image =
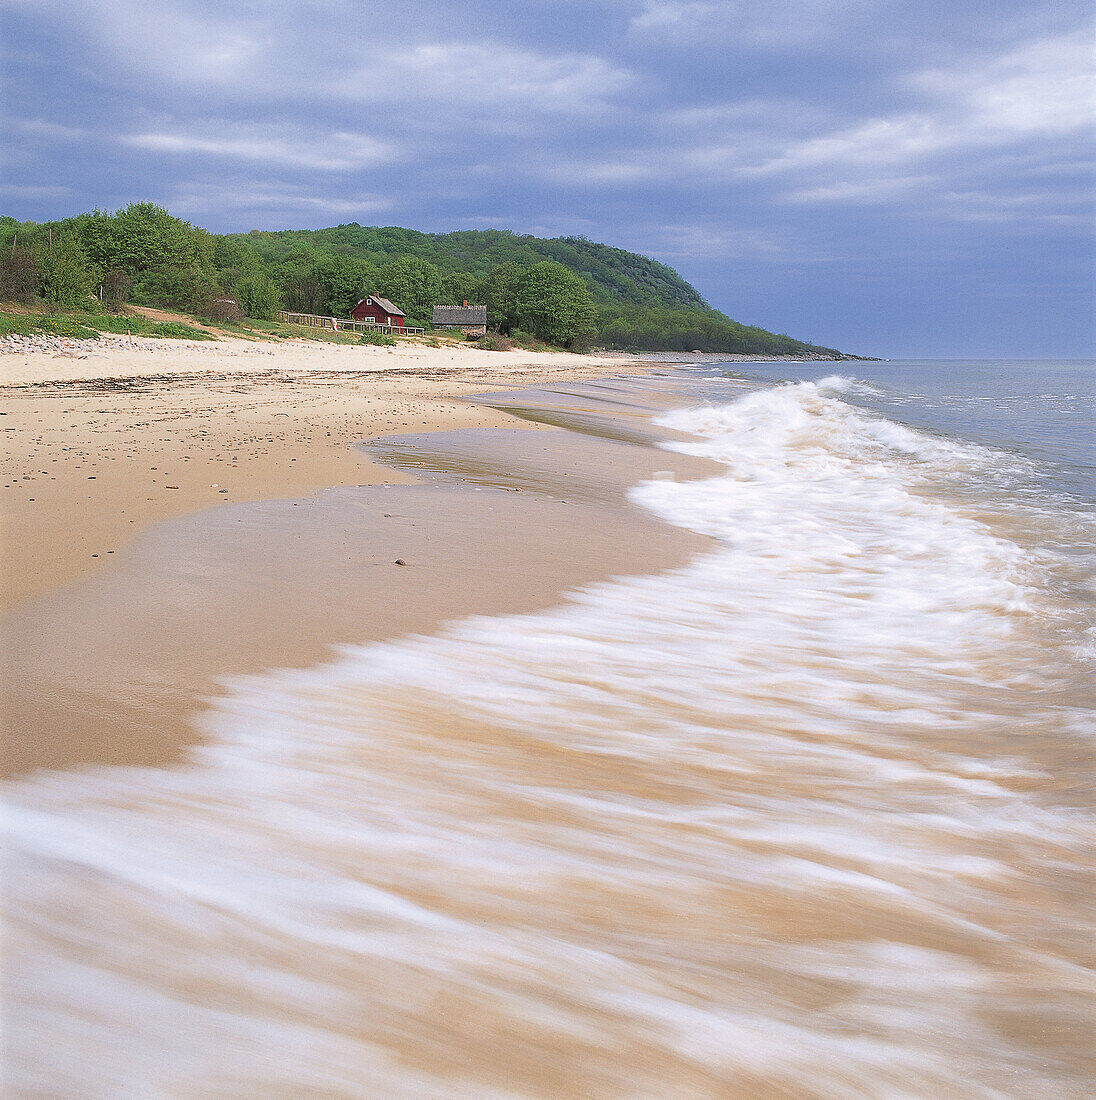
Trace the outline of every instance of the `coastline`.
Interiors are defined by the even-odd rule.
[[[5,459],[34,462],[5,489],[4,666],[5,774],[106,764],[163,765],[177,762],[197,739],[194,716],[225,679],[271,667],[302,667],[321,661],[338,645],[433,631],[448,619],[544,609],[570,590],[612,575],[652,572],[682,564],[707,544],[700,536],[665,525],[627,503],[624,490],[646,477],[703,477],[710,464],[657,449],[638,402],[632,402],[627,431],[610,424],[625,414],[571,384],[625,370],[638,377],[659,364],[485,353],[452,360],[453,352],[394,361],[381,349],[320,347],[314,360],[262,356],[263,369],[197,374],[177,348],[146,360],[68,361],[60,367],[69,377],[34,386],[18,383],[5,389]],[[551,386],[572,386],[563,403],[585,405],[584,419],[605,420],[604,433],[561,431]],[[499,411],[507,400],[548,410],[540,420]]]
[[[268,346],[234,339],[208,345],[146,340],[137,348],[115,339],[85,359],[42,353],[0,356],[0,464],[11,475],[0,482],[4,567],[0,581],[0,611],[97,571],[137,532],[149,524],[227,502],[295,498],[335,484],[407,484],[408,476],[377,468],[351,445],[379,434],[514,424],[510,418],[466,399],[484,390],[655,369],[656,364],[547,353],[491,353],[472,348],[411,346],[394,349],[299,343]]]

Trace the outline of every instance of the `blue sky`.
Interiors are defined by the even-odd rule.
[[[732,318],[846,350],[885,356],[1087,356],[1093,349],[1092,13],[1088,0],[927,0],[899,3],[882,0],[555,0],[356,3],[270,0],[3,0],[0,212],[37,221],[148,198],[213,231],[326,226],[350,221],[440,231],[491,226],[542,235],[581,234],[669,262]]]

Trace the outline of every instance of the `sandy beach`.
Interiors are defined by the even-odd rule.
[[[686,476],[707,464],[652,449],[641,425],[585,436],[553,429],[550,407],[531,417],[529,401],[553,405],[547,386],[655,368],[586,356],[415,346],[386,349],[299,342],[277,345],[228,340],[216,344],[120,340],[0,357],[3,424],[3,600],[5,771],[94,764],[169,763],[194,738],[193,713],[226,676],[320,661],[332,645],[430,631],[449,618],[549,607],[565,589],[609,575],[654,570],[685,560],[704,540],[661,524],[623,502],[623,490],[645,475]],[[516,416],[495,407],[505,391],[534,387]]]
[[[299,496],[321,486],[407,482],[410,478],[378,469],[349,445],[385,433],[499,425],[509,421],[495,411],[461,400],[479,391],[563,379],[591,378],[622,369],[621,360],[527,352],[494,353],[459,347],[402,346],[395,349],[345,346],[299,341],[278,345],[241,340],[195,343],[103,337],[98,343],[70,344],[70,350],[0,355],[2,431],[4,565],[0,604],[4,608],[93,571],[137,529],[155,521],[223,503]]]
[[[1075,644],[1091,511],[1014,490],[1034,475],[1013,454],[907,426],[912,413],[945,419],[957,401],[951,364],[939,368],[939,392],[913,408],[821,365],[726,370],[423,349],[404,361],[382,350],[226,344],[222,347],[93,348],[0,357],[4,370],[6,611],[1,618],[5,742],[5,1063],[15,1096],[635,1097],[1054,1096],[1084,1095],[1091,1078],[1091,831],[1083,796],[1091,769],[1091,675]],[[1073,393],[1058,367],[1043,381],[986,370],[990,413],[1016,416],[1016,387]],[[1009,439],[977,399],[975,427]],[[907,387],[931,384],[920,362],[908,366]],[[1065,432],[1060,477],[1079,467]]]

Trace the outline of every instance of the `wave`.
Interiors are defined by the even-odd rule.
[[[985,470],[997,457],[872,417],[842,402],[834,385],[806,383],[750,393],[730,405],[677,411],[661,422],[694,438],[671,446],[719,459],[727,473],[698,483],[648,482],[632,490],[636,502],[716,540],[716,550],[671,573],[592,585],[549,613],[465,620],[437,635],[344,649],[329,665],[238,680],[204,719],[210,739],[177,771],[114,769],[24,781],[9,790],[9,991],[22,1010],[8,1024],[9,1079],[25,1095],[529,1095],[1068,1096],[1084,1085],[1089,982],[1082,903],[1091,818],[1067,791],[1087,721],[1080,673],[1064,637],[1055,562],[924,489],[952,472]]]

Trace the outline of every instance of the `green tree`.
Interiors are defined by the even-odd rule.
[[[88,258],[73,235],[58,238],[41,250],[37,258],[39,292],[42,298],[61,307],[74,309],[86,306],[96,284],[95,274],[89,265]]]
[[[531,331],[539,338],[554,345],[573,346],[587,339],[592,332],[595,309],[589,290],[581,278],[562,265],[551,261],[543,261],[523,272],[515,290],[517,318],[521,326]]]
[[[210,301],[219,292],[218,284],[210,271],[196,264],[171,265],[164,264],[143,270],[134,280],[133,297],[139,304],[158,306],[193,313],[203,312]]]
[[[233,238],[223,237],[212,238],[211,259],[211,266],[218,284],[223,287],[235,286],[245,276],[253,274],[267,274],[266,266],[257,250],[249,243]]]
[[[355,305],[373,291],[378,275],[376,267],[367,260],[341,253],[324,253],[315,269],[322,292],[323,308],[320,312],[338,317],[348,317]]]
[[[480,300],[479,304],[486,304],[488,312],[488,326],[498,332],[507,334],[518,324],[517,311],[517,289],[524,271],[516,262],[507,261],[496,266],[485,279],[476,287],[476,295]]]
[[[435,304],[442,304],[461,305],[463,301],[468,301],[472,304],[483,304],[476,301],[478,283],[476,277],[466,272],[452,272],[441,278],[441,297],[443,301]]]
[[[432,306],[440,301],[442,288],[438,269],[431,263],[412,256],[401,256],[382,266],[378,274],[378,291],[405,312],[409,320],[422,324],[428,323],[432,313]]]
[[[245,315],[255,319],[274,320],[281,307],[280,290],[270,278],[257,272],[244,277],[236,286],[236,297]]]
[[[209,234],[171,215],[163,208],[147,202],[132,204],[112,214],[99,211],[80,216],[74,222],[82,246],[93,263],[103,269],[122,269],[133,275],[155,267],[193,267],[211,273],[213,246]]]

